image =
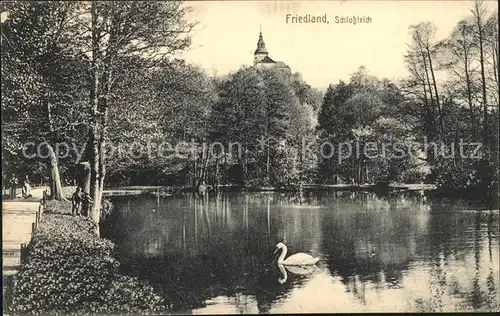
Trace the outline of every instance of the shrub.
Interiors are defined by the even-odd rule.
[[[149,284],[134,277],[126,276],[119,273],[119,263],[114,257],[114,245],[111,241],[99,238],[94,233],[94,224],[90,219],[60,214],[46,214],[40,223],[39,227],[34,233],[31,242],[28,247],[28,254],[27,259],[18,276],[18,280],[13,291],[12,314],[70,314],[103,313],[125,313],[129,312],[135,314],[142,312],[150,313],[163,310],[163,301]]]
[[[49,214],[66,214],[71,215],[72,202],[69,200],[64,201],[63,199],[62,201],[56,200],[48,200],[44,209],[44,213]]]

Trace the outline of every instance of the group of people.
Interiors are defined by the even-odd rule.
[[[87,192],[83,192],[81,187],[79,185],[76,190],[72,196],[72,214],[87,216],[89,215],[89,211],[93,201],[91,197]],[[19,180],[15,174],[12,174],[8,182],[10,193],[9,191],[9,195],[12,199],[16,197],[17,189],[19,184]],[[28,175],[26,175],[22,183],[22,191],[21,195],[24,198],[32,197],[30,180]]]
[[[9,195],[12,199],[16,197],[16,193],[19,182],[18,177],[14,174],[12,174],[12,175],[8,182],[10,191]],[[32,196],[31,191],[31,186],[30,182],[29,177],[30,176],[26,175],[23,181],[22,186],[22,193],[21,193],[23,198],[27,198]]]
[[[78,215],[89,216],[89,212],[92,205],[94,201],[88,192],[83,192],[81,187],[78,186],[72,196],[72,215]],[[103,200],[100,206],[102,213],[106,216],[110,213],[112,206],[109,201]]]
[[[93,202],[93,200],[90,195],[86,192],[82,192],[82,190],[80,186],[78,186],[73,194],[72,199],[72,215],[79,215],[88,216],[90,208]]]

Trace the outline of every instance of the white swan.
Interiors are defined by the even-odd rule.
[[[285,244],[281,242],[276,245],[277,250],[276,248],[275,254],[276,253],[281,249],[283,250],[282,251],[278,259],[278,264],[287,265],[295,265],[299,266],[304,265],[313,265],[317,262],[319,261],[319,257],[312,257],[311,255],[303,253],[299,253],[292,255],[285,260],[284,259],[287,253],[287,248]]]

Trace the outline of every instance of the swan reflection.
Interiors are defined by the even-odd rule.
[[[278,283],[282,284],[286,283],[287,279],[288,279],[287,270],[293,274],[298,275],[306,275],[310,274],[315,271],[319,267],[312,265],[314,266],[286,266],[282,264],[278,264],[278,267],[280,271],[281,275],[278,279]]]
[[[285,266],[286,269],[290,272],[297,275],[305,275],[310,274],[316,270],[317,268],[317,266],[312,265],[308,266]]]
[[[281,275],[278,279],[278,283],[283,284],[287,281],[287,273],[283,265],[281,264],[279,264],[278,267],[280,271]]]

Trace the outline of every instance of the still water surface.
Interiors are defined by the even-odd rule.
[[[114,199],[115,211],[103,224],[102,234],[117,243],[122,267],[127,273],[148,279],[177,312],[198,314],[212,313],[371,312],[499,311],[499,223],[498,211],[482,210],[459,201],[424,201],[421,197],[397,196],[381,198],[371,193],[314,193],[300,205],[293,197],[275,193],[230,193],[202,198],[193,194],[176,197],[131,197]],[[288,247],[288,253],[305,252],[322,259],[313,269],[296,269],[279,266],[273,255],[275,244],[283,240]]]

